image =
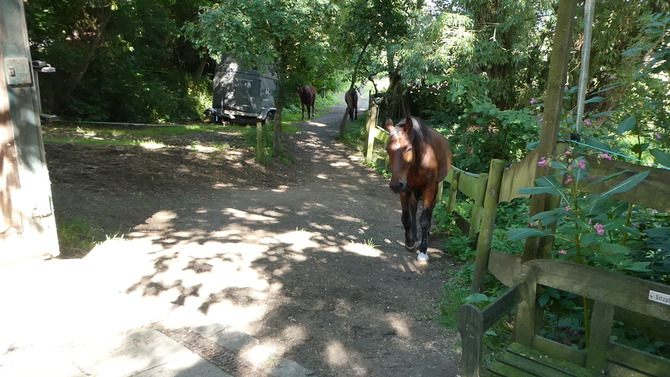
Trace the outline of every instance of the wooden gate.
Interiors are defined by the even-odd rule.
[[[0,0],[0,49],[0,245],[0,264],[31,258],[58,255],[59,251],[49,178],[45,160],[39,113],[39,98],[29,50],[23,0]]]

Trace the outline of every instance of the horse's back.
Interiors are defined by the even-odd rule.
[[[428,126],[421,122],[422,126],[427,130],[427,135],[431,140],[427,140],[431,145],[434,151],[437,161],[437,167],[438,171],[437,178],[438,182],[439,182],[445,179],[451,166],[452,160],[452,152],[448,141],[445,136],[433,128]]]
[[[304,104],[309,105],[313,105],[315,101],[316,97],[316,89],[314,86],[302,84],[299,88],[299,97],[301,98],[301,102]]]

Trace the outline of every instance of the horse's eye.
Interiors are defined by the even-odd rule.
[[[406,152],[411,152],[412,151],[412,147],[410,146],[411,147],[407,147],[405,151]]]

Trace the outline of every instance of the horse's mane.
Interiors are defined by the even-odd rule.
[[[426,132],[427,131],[426,127],[421,119],[413,117],[409,117],[412,119],[412,132],[414,135],[413,143],[413,147],[421,146],[424,143],[428,141],[430,137],[430,133]]]

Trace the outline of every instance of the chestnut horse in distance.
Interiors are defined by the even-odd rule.
[[[302,84],[298,86],[296,96],[300,97],[302,109],[302,120],[304,120],[305,106],[307,107],[308,119],[311,119],[315,114],[315,110],[316,88],[313,86]]]
[[[438,185],[447,175],[452,163],[452,153],[449,143],[445,137],[437,131],[427,126],[419,118],[409,117],[405,120],[395,125],[390,119],[386,119],[385,126],[390,136],[386,149],[392,174],[389,185],[393,192],[400,194],[402,212],[401,219],[405,232],[405,246],[409,252],[419,249],[418,260],[423,261],[428,261],[427,246],[427,240],[432,220],[432,213],[437,200]],[[422,199],[423,209],[420,217],[421,235],[420,242],[417,236],[417,201]]]

